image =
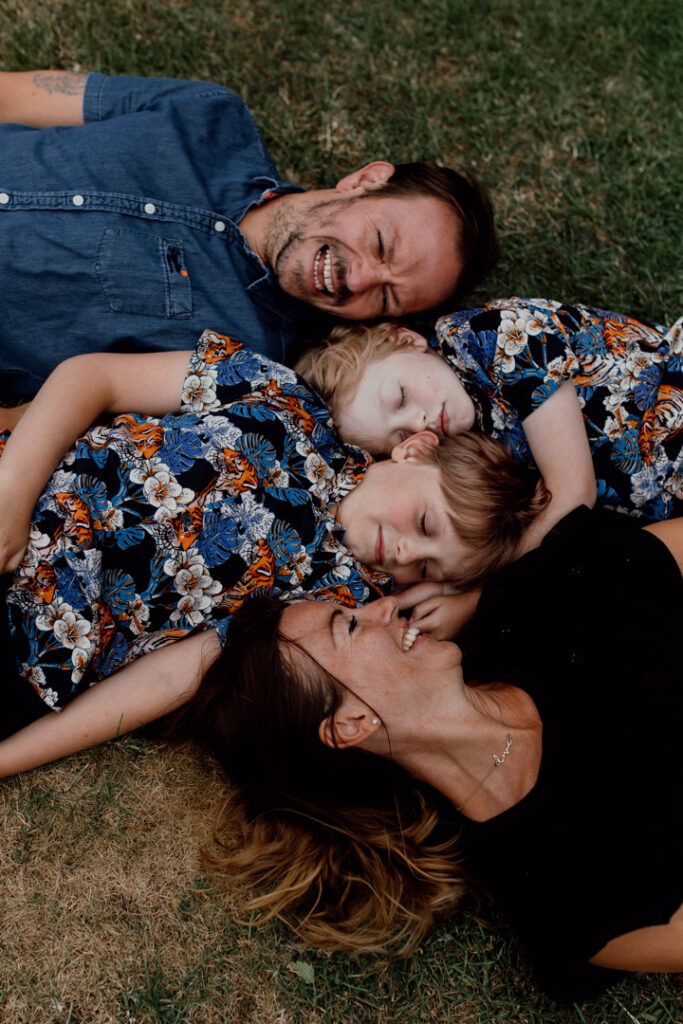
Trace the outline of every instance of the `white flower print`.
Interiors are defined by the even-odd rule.
[[[53,631],[55,636],[66,649],[79,649],[83,651],[88,651],[92,645],[88,635],[91,631],[92,627],[91,623],[73,611],[68,611],[54,621]]]
[[[71,679],[72,683],[76,684],[81,681],[90,663],[90,652],[82,647],[74,647],[71,658],[74,668],[71,674]]]
[[[307,477],[312,485],[309,489],[310,492],[323,501],[329,501],[331,489],[331,484],[334,480],[335,476],[334,472],[327,462],[316,452],[312,451],[306,458],[305,463],[305,469]]]
[[[142,484],[147,500],[156,508],[155,519],[164,518],[177,512],[188,505],[194,497],[194,493],[191,489],[182,487],[175,478],[166,464],[160,461],[144,460],[130,472],[130,478],[133,482]]]
[[[502,310],[497,341],[498,346],[502,353],[502,364],[505,372],[513,372],[515,363],[514,356],[522,352],[527,345],[529,335],[538,335],[543,329],[544,325],[540,316],[524,309],[516,310]]]
[[[192,595],[186,595],[181,597],[177,604],[177,608],[171,613],[170,618],[172,622],[178,622],[184,620],[194,627],[200,624],[204,621],[204,611],[211,605],[210,601],[202,596]]]
[[[20,674],[37,689],[42,689],[44,686],[46,681],[43,669],[37,665],[31,665],[27,663],[22,664]]]
[[[51,540],[48,535],[31,526],[29,533],[29,539],[26,551],[23,560],[23,566],[24,570],[33,569],[40,563],[45,560],[46,555],[51,545]],[[28,575],[33,575],[33,573],[28,573]]]
[[[43,612],[36,617],[36,626],[43,631],[54,630],[55,624],[68,614],[73,614],[73,608],[66,602],[61,601],[48,604]]]
[[[182,403],[184,410],[199,413],[219,407],[220,403],[216,396],[216,370],[212,367],[204,366],[201,373],[188,374],[185,380],[182,395]]]
[[[206,595],[215,595],[221,591],[221,583],[212,579],[201,556],[194,556],[191,560],[178,571],[175,576],[175,585],[177,592],[183,595]]]

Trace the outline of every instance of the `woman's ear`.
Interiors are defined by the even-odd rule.
[[[345,703],[334,715],[326,717],[320,724],[318,732],[320,740],[327,746],[339,749],[360,745],[380,727],[380,721],[364,706],[360,713],[354,713],[352,709],[347,708]]]
[[[398,445],[394,447],[391,453],[391,457],[392,461],[397,462],[405,461],[411,459],[428,456],[434,447],[437,447],[439,443],[439,436],[432,431],[428,430],[423,430],[407,438]]]
[[[347,192],[358,190],[362,192],[371,191],[382,186],[390,179],[394,172],[394,164],[384,161],[374,161],[341,178],[336,185],[336,191]]]

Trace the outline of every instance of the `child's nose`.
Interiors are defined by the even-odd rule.
[[[426,411],[422,410],[418,410],[416,417],[415,431],[418,432],[428,428],[428,419]]]
[[[403,566],[408,565],[416,560],[417,554],[415,550],[415,546],[412,542],[405,538],[400,538],[397,544],[396,551],[396,556],[397,564]]]

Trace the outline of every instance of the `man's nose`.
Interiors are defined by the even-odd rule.
[[[354,294],[359,294],[369,290],[377,286],[381,279],[380,267],[372,261],[365,259],[357,259],[349,262],[346,271],[346,284],[349,290]]]

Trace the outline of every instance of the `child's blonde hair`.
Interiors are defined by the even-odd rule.
[[[338,419],[340,410],[354,398],[362,377],[368,365],[385,357],[390,353],[412,347],[410,341],[400,339],[400,325],[390,320],[369,326],[361,323],[335,326],[327,338],[305,350],[295,364],[295,370],[308,381],[321,396],[329,407],[334,419]]]

